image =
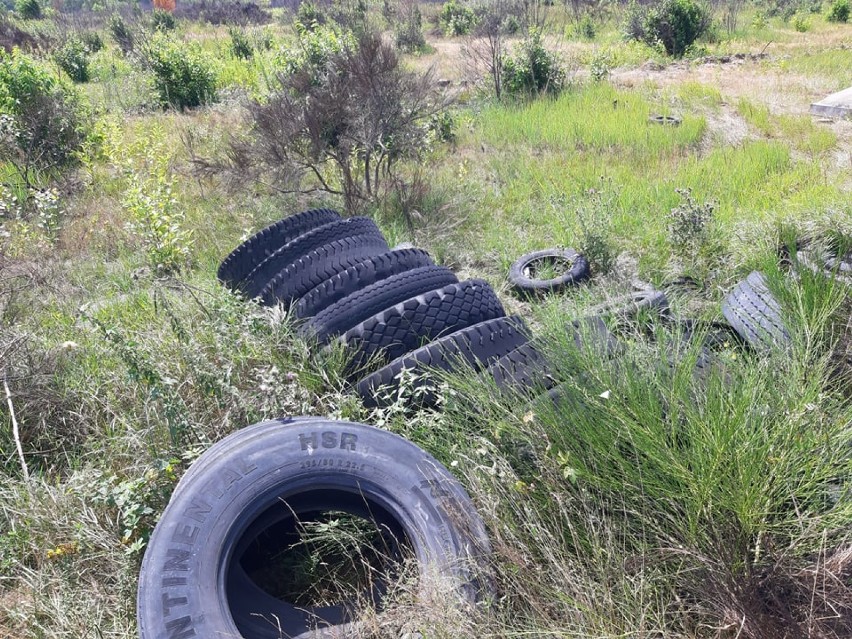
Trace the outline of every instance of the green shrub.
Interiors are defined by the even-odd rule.
[[[30,183],[32,170],[46,170],[73,163],[86,138],[87,127],[84,113],[73,90],[61,82],[33,59],[17,50],[8,55],[0,49],[0,116],[4,125],[0,128],[0,162],[10,162],[21,174],[21,178]]]
[[[521,45],[513,54],[505,57],[503,61],[503,87],[506,92],[513,95],[527,95],[539,93],[558,93],[562,88],[565,78],[565,73],[556,55],[545,48],[543,44],[541,32],[536,29],[531,29]]]
[[[42,9],[38,0],[17,0],[15,4],[15,11],[24,19],[40,19],[42,16]]]
[[[426,42],[422,32],[422,15],[419,8],[415,3],[410,8],[406,7],[406,12],[396,24],[395,33],[397,47],[401,50],[408,52],[418,52],[424,50],[426,46]]]
[[[165,32],[174,30],[177,24],[174,15],[167,11],[160,9],[156,9],[152,12],[151,19],[151,28],[156,31]]]
[[[592,40],[597,36],[597,28],[592,18],[586,13],[575,26],[574,31],[577,37]]]
[[[80,38],[90,54],[94,54],[103,49],[104,43],[100,34],[95,31],[86,31],[81,34]]]
[[[803,12],[798,12],[794,14],[791,23],[795,31],[803,33],[809,31],[811,27],[811,22],[807,14]]]
[[[828,22],[845,23],[849,22],[850,10],[850,5],[849,0],[834,0],[827,15]]]
[[[297,29],[302,30],[313,30],[318,26],[324,25],[327,21],[325,13],[315,4],[308,0],[299,5],[296,15],[296,21]]]
[[[64,45],[54,52],[53,57],[58,66],[76,83],[84,83],[89,81],[89,51],[83,41],[75,37],[71,37]]]
[[[321,26],[312,30],[300,29],[298,36],[298,44],[293,47],[282,49],[278,61],[285,75],[301,74],[309,78],[314,85],[320,83],[325,74],[330,60],[337,55],[355,48],[356,42],[351,32],[344,32],[334,26]]]
[[[245,31],[237,27],[229,26],[228,31],[231,40],[230,49],[233,56],[240,59],[250,59],[254,53],[254,49]]]
[[[213,100],[215,95],[216,79],[210,60],[201,52],[197,45],[188,45],[169,38],[162,34],[156,34],[145,47],[144,58],[154,74],[155,84],[162,105],[183,109],[196,107]]]
[[[117,14],[113,14],[110,18],[108,28],[113,39],[124,55],[131,53],[135,47],[135,36],[127,23]]]
[[[645,26],[646,10],[634,0],[630,0],[625,10],[624,18],[621,25],[622,34],[625,40],[645,41]]]
[[[465,35],[471,32],[476,23],[476,16],[473,10],[469,7],[456,0],[450,0],[443,4],[439,16],[439,24],[446,35],[451,36],[456,36]]]
[[[669,56],[681,57],[694,42],[707,33],[711,25],[711,17],[707,8],[697,0],[663,0],[649,9],[644,22],[644,34],[643,38],[650,46],[661,45]]]

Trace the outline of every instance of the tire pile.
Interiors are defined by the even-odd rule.
[[[264,305],[285,304],[300,321],[299,333],[319,348],[326,348],[335,341],[344,344],[353,353],[345,375],[367,406],[378,406],[394,395],[403,368],[420,372],[430,368],[452,369],[462,363],[493,377],[501,386],[519,381],[523,372],[540,359],[529,344],[529,331],[520,316],[508,316],[491,286],[482,279],[459,280],[451,270],[436,265],[426,252],[415,248],[391,249],[373,220],[361,217],[342,219],[337,212],[327,209],[315,209],[293,215],[267,227],[238,246],[222,263],[217,273],[221,283],[249,298],[259,298]],[[589,269],[583,260],[577,266]]]

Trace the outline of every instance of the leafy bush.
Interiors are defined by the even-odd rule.
[[[71,79],[74,83],[84,83],[89,81],[89,52],[86,46],[80,38],[72,37],[59,49],[55,51],[53,56],[56,63]]]
[[[623,36],[625,40],[645,41],[645,28],[645,22],[646,12],[643,6],[638,4],[635,0],[630,0],[625,10],[624,18],[621,27]]]
[[[124,55],[127,55],[133,51],[135,47],[135,37],[133,32],[125,20],[117,14],[113,14],[110,18],[108,27],[112,38]]]
[[[542,39],[541,31],[532,28],[521,45],[513,54],[505,57],[503,61],[503,88],[507,93],[515,95],[528,95],[540,93],[558,93],[562,88],[565,78],[565,73],[556,55],[545,48]]]
[[[597,29],[594,21],[589,14],[585,14],[575,26],[574,32],[578,37],[590,40],[593,40],[597,34]]]
[[[395,32],[397,47],[401,50],[408,52],[418,52],[424,50],[426,46],[426,42],[422,32],[422,15],[419,8],[416,3],[412,3],[405,7],[405,11],[396,25]]]
[[[232,26],[228,28],[228,32],[231,39],[230,48],[231,52],[236,58],[243,59],[249,59],[254,55],[254,50],[244,30]]]
[[[302,28],[298,29],[298,42],[297,46],[285,49],[280,53],[278,61],[285,75],[297,75],[315,85],[320,84],[324,79],[328,71],[329,64],[334,57],[354,49],[357,43],[350,32],[344,32],[333,26],[324,26],[312,29]]]
[[[473,10],[469,7],[456,0],[450,0],[444,3],[439,14],[439,24],[446,35],[451,36],[456,36],[465,35],[471,32],[476,23],[476,16]]]
[[[300,24],[302,29],[312,30],[317,26],[324,25],[327,21],[327,17],[320,7],[309,0],[307,0],[299,5],[296,15],[297,29]]]
[[[156,31],[164,32],[174,30],[176,27],[176,19],[172,13],[164,9],[155,9],[151,15],[151,28]]]
[[[809,31],[811,27],[811,22],[807,14],[803,12],[797,12],[793,17],[791,23],[793,27],[797,32],[801,32],[803,33]]]
[[[849,22],[850,12],[850,4],[849,0],[834,0],[827,15],[828,22],[845,23]]]
[[[78,102],[76,94],[30,57],[15,49],[11,55],[0,51],[0,115],[4,124],[0,129],[0,161],[10,162],[17,170],[23,180],[30,184],[34,178],[33,171],[46,170],[73,163],[86,138],[85,115]]]
[[[211,63],[196,45],[179,42],[161,34],[156,34],[145,47],[144,58],[154,74],[156,88],[163,106],[171,106],[181,109],[196,107],[213,100],[215,95],[216,79]]]
[[[711,16],[706,7],[697,0],[663,0],[649,9],[644,21],[644,32],[643,39],[651,46],[660,45],[664,48],[667,54],[680,58],[694,42],[707,33],[711,25]]]
[[[103,39],[99,33],[95,31],[85,31],[79,36],[89,53],[93,54],[103,49],[104,45]]]
[[[38,0],[17,0],[15,4],[15,11],[24,19],[40,19],[42,16],[42,9]]]

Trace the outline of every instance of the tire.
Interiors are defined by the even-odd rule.
[[[322,419],[302,421],[298,419],[263,422],[235,433],[210,448],[192,467],[197,469],[188,481],[182,480],[150,538],[140,572],[137,600],[139,638],[244,637],[255,639],[325,636],[359,624],[346,601],[319,608],[285,602],[262,590],[250,577],[247,562],[254,562],[257,548],[269,543],[283,547],[270,533],[284,529],[297,530],[296,519],[312,521],[322,512],[343,511],[362,518],[412,549],[422,578],[437,573],[451,581],[461,600],[474,601],[490,592],[490,581],[486,566],[491,551],[484,528],[466,492],[444,467],[426,452],[392,433],[360,424]],[[315,623],[326,629],[312,632]],[[425,578],[419,585],[425,591]]]
[[[321,344],[327,343],[331,337],[343,333],[373,315],[409,298],[459,282],[452,270],[438,266],[425,266],[419,268],[403,272],[372,284],[352,294],[329,306],[300,328],[300,335]]]
[[[384,239],[380,231],[373,221],[364,217],[356,217],[335,221],[314,229],[303,234],[277,249],[247,275],[244,282],[243,291],[248,298],[255,298],[267,286],[282,269],[314,250],[329,243],[346,238],[365,235]]]
[[[360,289],[396,274],[417,268],[434,264],[428,253],[419,249],[409,249],[395,250],[367,258],[351,266],[320,283],[299,299],[294,310],[295,317],[302,319],[315,316],[329,306]]]
[[[525,294],[547,292],[556,292],[568,286],[577,284],[589,277],[590,270],[588,260],[572,249],[546,249],[522,255],[510,268],[509,280],[515,291]],[[535,277],[534,268],[536,263],[547,260],[554,261],[567,262],[570,266],[566,268],[562,274],[550,279],[539,279]]]
[[[383,364],[418,348],[425,343],[481,322],[505,316],[503,307],[490,285],[482,280],[468,280],[419,295],[399,303],[367,319],[340,336],[339,341],[347,345],[355,352],[346,370],[347,376],[351,378],[359,373],[366,362],[371,360]]]
[[[852,254],[839,256],[834,252],[818,247],[801,248],[797,253],[798,263],[815,273],[852,287]]]
[[[664,292],[652,289],[631,292],[625,295],[621,295],[589,309],[589,314],[594,315],[612,314],[621,317],[632,317],[641,311],[656,310],[665,313],[669,310],[668,298]]]
[[[761,272],[754,271],[744,280],[737,284],[722,304],[723,315],[739,335],[754,348],[764,350],[777,346],[787,346],[791,340],[789,332],[780,316],[780,305],[767,288],[765,279]]]
[[[313,209],[287,217],[263,229],[241,244],[225,258],[218,268],[217,277],[224,285],[236,290],[249,273],[273,252],[304,233],[340,219],[339,212],[327,209]]]
[[[353,265],[359,263],[369,257],[385,252],[388,247],[384,238],[371,234],[350,237],[334,241],[308,253],[282,269],[262,290],[259,295],[263,304],[269,306],[279,303],[289,304],[294,300],[299,298],[321,283]]]
[[[486,374],[492,377],[494,381],[501,390],[529,391],[536,390],[543,391],[548,390],[556,383],[551,374],[550,366],[545,356],[531,342],[527,342],[501,357],[488,367]]]
[[[366,407],[383,406],[398,388],[399,376],[403,370],[411,370],[421,373],[428,368],[451,371],[465,365],[471,366],[474,370],[481,370],[528,341],[528,328],[519,316],[498,318],[478,323],[436,340],[395,360],[374,373],[363,378],[355,386]],[[422,394],[422,404],[433,404],[435,397],[429,392]],[[429,382],[423,377],[417,379],[417,387],[422,388]],[[389,391],[384,397],[378,397],[377,392],[381,387]]]

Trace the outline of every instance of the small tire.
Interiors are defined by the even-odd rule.
[[[588,309],[589,315],[600,315],[611,314],[619,317],[630,318],[643,311],[656,310],[663,314],[667,313],[669,306],[668,298],[664,292],[653,289],[646,289],[619,296]]]
[[[367,407],[383,406],[398,387],[399,377],[403,370],[421,372],[428,369],[455,370],[459,365],[471,367],[475,370],[482,370],[528,341],[528,328],[519,316],[501,317],[476,324],[436,340],[395,360],[374,373],[363,378],[356,385],[356,390]],[[434,396],[429,392],[422,394],[421,404],[433,404]],[[429,383],[422,377],[416,382],[419,389]],[[388,393],[383,397],[379,397],[378,392],[383,389]]]
[[[217,276],[222,283],[232,289],[237,289],[251,271],[277,249],[306,232],[340,219],[340,213],[329,209],[312,209],[285,218],[263,229],[242,243],[223,260],[218,269]]]
[[[754,348],[763,349],[788,345],[791,340],[790,334],[781,317],[780,305],[768,289],[765,278],[762,273],[754,271],[744,280],[738,283],[724,301],[722,305],[723,315],[737,333]]]
[[[568,286],[578,284],[589,277],[590,271],[588,260],[572,249],[553,249],[536,251],[523,255],[510,266],[509,280],[515,291],[524,294],[548,292],[556,292]],[[565,267],[561,273],[555,277],[547,279],[540,279],[535,276],[536,265],[542,262],[549,262],[564,263]]]
[[[852,254],[841,256],[830,250],[818,247],[809,246],[798,250],[797,255],[797,262],[815,273],[852,287]]]
[[[290,264],[314,250],[329,243],[346,238],[365,235],[384,239],[379,229],[371,219],[362,216],[335,221],[304,233],[276,250],[250,272],[245,278],[242,290],[248,298],[257,297],[279,272]]]
[[[399,303],[371,317],[337,338],[355,352],[345,372],[350,378],[360,373],[363,366],[370,360],[383,364],[418,348],[425,343],[481,322],[506,316],[503,307],[490,285],[483,280],[468,280],[419,295]]]
[[[302,336],[319,344],[325,344],[334,336],[343,333],[373,315],[411,297],[459,282],[452,270],[438,266],[425,266],[397,274],[369,285],[332,304],[302,326],[299,331]]]
[[[304,420],[298,418],[263,422],[237,432],[214,445],[197,460],[198,470],[176,490],[149,540],[140,571],[137,599],[138,626],[140,639],[172,637],[246,637],[268,639],[284,636],[303,639],[357,627],[358,621],[347,602],[323,607],[298,606],[274,597],[249,577],[245,565],[249,547],[259,545],[264,528],[325,512],[348,512],[398,536],[412,549],[421,578],[418,588],[425,593],[430,578],[436,575],[452,585],[460,601],[473,602],[489,593],[491,583],[487,566],[491,550],[484,527],[464,489],[438,461],[417,446],[389,432],[361,424],[324,419]]]
[[[366,258],[321,282],[299,299],[294,309],[294,314],[297,318],[302,319],[315,316],[326,308],[358,290],[399,273],[426,266],[435,265],[427,252],[419,249],[395,249],[388,252]]]
[[[269,306],[279,303],[289,304],[294,300],[300,298],[321,283],[363,260],[387,250],[387,243],[383,238],[374,234],[368,234],[344,238],[322,246],[308,253],[282,269],[262,290],[259,296],[263,304]]]

